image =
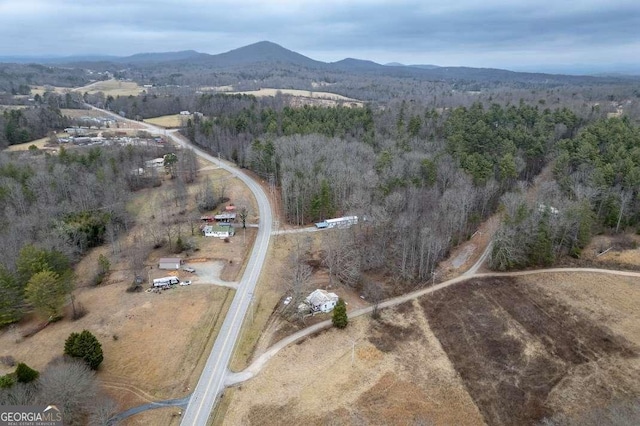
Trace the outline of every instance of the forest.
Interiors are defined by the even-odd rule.
[[[357,215],[364,220],[339,243],[353,254],[351,262],[358,278],[349,283],[361,287],[369,274],[384,274],[399,287],[418,285],[429,280],[437,263],[455,246],[470,237],[481,222],[498,210],[504,219],[494,241],[491,265],[498,270],[550,264],[566,254],[578,256],[594,232],[617,232],[637,225],[637,192],[637,123],[640,116],[638,90],[632,81],[579,79],[521,84],[515,80],[493,86],[489,79],[458,81],[392,76],[346,72],[301,70],[302,75],[313,74],[311,81],[324,82],[334,92],[370,101],[363,107],[294,106],[290,95],[260,98],[247,95],[228,95],[197,90],[197,68],[171,78],[187,85],[156,86],[137,96],[108,96],[101,93],[40,97],[37,108],[4,113],[4,144],[17,142],[37,134],[34,116],[48,111],[60,120],[47,125],[59,127],[65,119],[55,112],[61,107],[80,106],[85,102],[139,119],[177,113],[182,110],[197,111],[180,131],[195,144],[251,170],[279,189],[283,212],[289,224],[305,225],[337,215]],[[257,79],[259,85],[307,87],[284,78],[298,74],[275,69]],[[220,70],[211,84],[227,84],[226,72],[240,78],[236,89],[255,88],[247,75],[231,70]],[[545,182],[534,200],[527,200],[524,195],[546,168],[552,167],[553,182]],[[84,223],[95,221],[81,210],[65,217]],[[101,175],[123,180],[103,162]],[[624,109],[625,119],[606,118]],[[145,81],[130,68],[128,76]],[[283,76],[280,82],[271,81],[279,72]]]
[[[121,247],[117,242],[120,235],[129,231],[135,219],[126,208],[132,193],[143,188],[161,185],[160,175],[151,173],[141,176],[137,171],[144,166],[147,160],[168,154],[176,159],[165,172],[177,175],[172,180],[175,196],[166,200],[174,205],[185,196],[185,183],[193,181],[196,171],[194,154],[188,150],[172,153],[165,148],[127,147],[92,147],[88,149],[66,149],[62,147],[57,156],[32,150],[21,153],[0,153],[0,278],[0,326],[19,320],[23,314],[34,308],[45,318],[57,318],[64,303],[52,303],[54,299],[63,301],[75,285],[71,268],[90,248],[109,243],[113,250],[130,250],[128,257],[132,271],[137,274],[144,268],[144,261],[153,245],[173,244],[179,235],[175,234],[176,228],[165,215],[159,215],[168,229],[154,222],[148,223],[149,231],[146,238],[139,238],[132,247]],[[83,277],[85,282],[99,283],[100,277]],[[40,300],[49,300],[38,310]],[[35,289],[41,289],[42,293],[34,293]]]
[[[305,106],[293,109],[287,96],[260,98],[244,95],[200,94],[183,90],[173,95],[150,94],[110,100],[112,107],[142,117],[176,112],[175,108],[190,108],[204,115],[192,117],[182,131],[192,142],[239,164],[278,186],[287,222],[302,226],[337,215],[355,214],[365,219],[364,224],[349,231],[341,244],[357,258],[350,260],[360,278],[349,284],[362,286],[368,274],[385,274],[400,287],[427,282],[436,265],[454,246],[468,238],[482,221],[500,209],[504,218],[495,240],[490,265],[499,270],[551,264],[564,255],[578,256],[594,232],[617,232],[637,225],[637,160],[638,154],[637,99],[626,99],[615,90],[608,94],[602,87],[574,88],[570,96],[566,87],[546,90],[500,90],[443,96],[421,101],[404,99],[383,103],[370,103],[362,108]],[[554,182],[545,182],[535,201],[525,200],[525,191],[548,165],[553,168]],[[625,103],[626,119],[609,118],[613,105]],[[440,90],[436,83],[431,90]]]

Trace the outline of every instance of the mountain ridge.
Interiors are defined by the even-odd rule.
[[[614,71],[607,73],[607,77],[585,76],[578,76],[567,74],[554,74],[538,72],[514,71],[496,68],[454,67],[445,67],[434,65],[406,65],[398,63],[380,64],[373,61],[353,58],[347,58],[334,62],[324,62],[313,59],[269,41],[258,42],[217,54],[211,54],[190,50],[170,52],[146,52],[123,57],[117,56],[88,55],[59,58],[47,57],[43,58],[23,57],[21,63],[31,63],[89,68],[94,66],[109,67],[109,64],[141,68],[163,64],[176,68],[193,66],[217,69],[235,69],[266,64],[270,66],[295,66],[322,71],[347,72],[374,75],[385,75],[397,77],[416,77],[437,80],[450,80],[496,81],[503,79],[507,81],[542,82],[573,82],[584,79],[598,81],[605,79],[617,79],[613,76]]]

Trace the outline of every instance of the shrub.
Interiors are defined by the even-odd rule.
[[[0,389],[6,389],[12,387],[15,383],[15,381],[11,375],[3,375],[5,376],[0,376]]]
[[[96,370],[103,360],[103,353],[101,345],[95,336],[87,330],[84,330],[80,333],[71,333],[65,342],[64,353],[69,356],[77,358],[82,358],[90,368]]]
[[[345,302],[340,298],[333,311],[332,322],[335,327],[342,329],[346,327],[348,323],[348,319]]]
[[[18,363],[15,373],[18,382],[23,383],[27,383],[31,382],[35,380],[39,377],[39,372],[31,368],[23,363]]]

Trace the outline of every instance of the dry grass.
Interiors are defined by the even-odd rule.
[[[49,89],[49,90],[60,94],[68,92],[66,91],[71,91],[71,88],[65,87],[45,86],[31,86],[31,96],[35,96],[37,94],[41,96]]]
[[[144,88],[133,82],[110,79],[112,80],[98,81],[85,86],[72,89],[75,91],[83,93],[87,92],[91,94],[99,92],[103,92],[106,96],[110,95],[115,97],[120,96],[136,96],[144,91]]]
[[[640,342],[640,287],[635,279],[568,273],[523,278],[502,283],[460,284],[417,302],[403,304],[393,310],[383,310],[381,322],[365,318],[354,319],[344,332],[332,329],[285,349],[275,356],[257,377],[226,393],[224,419],[220,412],[215,424],[354,424],[481,424],[486,421],[492,424],[527,424],[553,412],[574,413],[588,406],[602,404],[619,395],[640,395],[640,363],[634,343]],[[355,365],[351,366],[351,341],[356,340]]]
[[[46,146],[49,141],[49,137],[46,137],[24,143],[21,144],[11,145],[4,150],[9,151],[27,151],[31,145],[35,145],[38,149],[42,149]]]
[[[307,99],[304,103],[316,105],[334,106],[340,104],[345,104],[349,106],[363,107],[363,103],[357,100],[333,93],[318,91],[310,91],[291,89],[283,89],[263,88],[258,90],[250,91],[233,92],[225,91],[225,93],[232,94],[243,94],[252,95],[258,97],[264,97],[268,96],[273,97],[280,93],[284,95],[289,95],[298,98]]]
[[[393,311],[384,311],[383,316],[384,323],[399,323],[401,327],[413,327],[416,331],[402,338],[402,344],[396,345],[394,351],[384,352],[368,339],[379,324],[367,317],[353,320],[345,331],[331,329],[298,345],[292,345],[279,353],[259,376],[240,386],[224,397],[232,399],[226,412],[223,424],[344,424],[361,421],[374,424],[409,424],[421,421],[431,421],[436,424],[483,424],[479,412],[462,386],[446,356],[418,310],[411,305],[403,315]],[[392,340],[398,335],[388,335]],[[350,363],[354,352],[354,364]]]
[[[192,115],[186,115],[175,114],[171,115],[168,115],[150,118],[142,121],[152,124],[166,128],[178,128],[184,125],[191,116]]]
[[[68,117],[72,118],[89,117],[103,117],[113,119],[113,117],[103,112],[98,110],[82,109],[61,109],[61,114]]]

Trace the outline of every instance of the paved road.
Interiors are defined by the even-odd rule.
[[[205,426],[220,393],[223,389],[228,365],[241,329],[242,324],[252,300],[254,291],[265,259],[271,233],[272,215],[270,204],[266,194],[261,187],[251,178],[236,167],[221,161],[205,152],[193,146],[175,131],[169,131],[147,123],[139,123],[151,133],[167,135],[172,141],[181,146],[192,148],[197,155],[221,167],[240,179],[246,184],[255,196],[259,210],[259,226],[257,236],[243,275],[226,317],[221,328],[197,385],[189,400],[187,408],[183,416],[181,424],[185,426]],[[101,110],[119,118],[116,114]]]

